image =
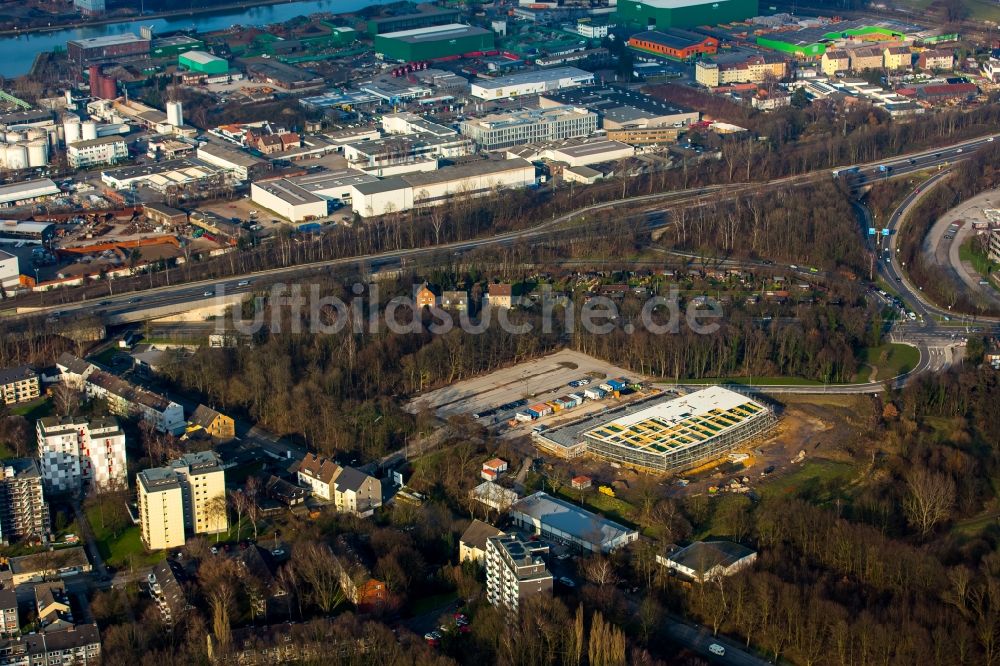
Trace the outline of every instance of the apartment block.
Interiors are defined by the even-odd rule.
[[[181,485],[175,472],[170,468],[151,468],[137,474],[137,496],[142,540],[147,550],[161,550],[182,547],[185,542],[184,500]]]
[[[696,81],[702,85],[709,87],[743,83],[760,83],[765,81],[769,76],[775,79],[782,79],[788,76],[788,63],[783,57],[772,54],[755,54],[737,60],[721,59],[717,62],[702,60],[696,64]]]
[[[846,71],[850,69],[850,55],[846,50],[840,49],[828,49],[823,55],[821,61],[821,68],[824,74],[828,76],[832,76],[841,71]]]
[[[548,553],[548,547],[522,541],[517,536],[493,536],[486,540],[485,560],[487,579],[487,598],[492,605],[505,607],[511,611],[517,613],[521,600],[539,594],[552,595],[553,578],[541,556]]]
[[[0,481],[0,536],[4,545],[23,539],[31,538],[46,539],[50,532],[50,516],[48,507],[43,497],[42,478],[37,465],[33,459],[10,459],[3,462]]]
[[[53,492],[75,492],[81,490],[101,490],[126,486],[126,463],[125,436],[117,421],[110,417],[89,421],[80,417],[44,417],[37,422],[36,429],[42,477],[46,489]]]
[[[850,69],[857,72],[873,69],[879,69],[883,67],[884,58],[882,49],[876,47],[859,47],[850,52]]]
[[[171,468],[175,471],[183,491],[183,508],[185,525],[189,531],[195,534],[213,534],[228,531],[228,518],[225,510],[215,506],[220,500],[224,503],[226,495],[225,486],[225,476],[219,456],[212,450],[194,453],[188,453],[170,463]]]
[[[10,405],[33,400],[40,396],[40,385],[38,373],[30,366],[24,365],[0,370],[0,389],[4,403]]]

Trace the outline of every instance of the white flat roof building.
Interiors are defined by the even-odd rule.
[[[344,169],[334,171],[326,171],[289,178],[288,181],[309,192],[319,197],[330,200],[339,200],[345,203],[351,203],[351,186],[377,182],[379,178],[354,169]]]
[[[52,180],[46,178],[5,185],[0,188],[0,206],[6,206],[21,202],[32,201],[41,198],[58,194],[60,190]]]
[[[568,106],[561,106],[544,109],[524,109],[508,113],[488,115],[482,118],[465,120],[461,124],[461,132],[475,141],[482,150],[491,151],[529,143],[544,141],[554,141],[587,136],[595,132],[598,126],[598,115],[585,109]]]
[[[590,85],[594,83],[594,74],[575,67],[561,67],[552,69],[520,73],[493,78],[478,78],[471,82],[471,95],[483,99],[502,99],[536,94],[559,89],[583,85]]]
[[[610,552],[638,539],[638,533],[603,517],[585,510],[571,503],[539,491],[520,500],[510,508],[510,517],[514,523],[532,530],[537,534],[565,541],[591,552]]]
[[[256,182],[251,185],[251,198],[253,202],[293,222],[299,222],[309,219],[326,217],[328,210],[327,200],[316,195],[286,179],[261,182]]]

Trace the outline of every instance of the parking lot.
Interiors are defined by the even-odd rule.
[[[635,381],[642,379],[625,369],[571,350],[563,350],[554,354],[506,368],[421,395],[410,402],[407,408],[413,413],[431,407],[440,418],[461,414],[483,414],[504,405],[509,407],[483,417],[484,423],[498,423],[506,420],[524,406],[520,401],[541,402],[553,399],[581,389],[570,387],[569,382],[585,378],[596,384],[610,378],[627,377]]]

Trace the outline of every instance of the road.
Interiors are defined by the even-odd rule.
[[[707,627],[692,625],[677,620],[665,620],[663,627],[664,633],[674,642],[692,650],[707,658],[714,663],[729,664],[736,666],[763,666],[770,663],[748,652],[741,645],[722,637],[714,636]],[[725,655],[720,657],[709,652],[708,648],[712,643],[720,645],[725,648]]]

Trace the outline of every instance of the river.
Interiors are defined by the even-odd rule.
[[[155,35],[178,30],[195,28],[201,32],[208,32],[227,28],[235,24],[248,25],[263,25],[283,22],[301,15],[307,15],[319,12],[350,13],[374,4],[387,4],[392,0],[309,0],[273,5],[249,7],[244,9],[171,16],[167,18],[140,19],[100,25],[64,29],[48,32],[38,32],[0,38],[0,76],[13,77],[28,74],[37,53],[65,47],[68,40],[131,32],[138,34],[140,26],[153,26]]]

